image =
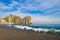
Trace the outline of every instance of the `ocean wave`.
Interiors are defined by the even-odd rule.
[[[20,29],[24,30],[22,29],[29,30],[36,32],[40,32],[43,31],[48,32],[46,31],[54,30],[56,32],[60,32],[60,30],[52,29],[47,29],[39,28],[35,28],[27,26],[21,26],[15,25],[16,28]]]

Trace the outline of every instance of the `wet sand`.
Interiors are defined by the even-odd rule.
[[[60,36],[58,35],[54,35],[43,33],[37,33],[29,31],[17,30],[19,29],[15,30],[14,28],[8,28],[8,26],[4,25],[0,25],[0,40],[60,40]]]

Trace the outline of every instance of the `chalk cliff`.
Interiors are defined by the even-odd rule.
[[[5,24],[20,24],[27,25],[31,25],[32,23],[32,18],[30,16],[26,16],[23,18],[22,18],[19,16],[17,16],[13,14],[10,15],[3,18],[0,18],[0,23]]]

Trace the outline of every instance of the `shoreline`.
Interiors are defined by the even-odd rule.
[[[35,28],[27,26],[22,26],[17,25],[13,26],[19,29],[24,30],[24,29],[27,30],[29,30],[37,32],[38,30],[38,32],[43,31],[48,32],[46,31],[51,31],[60,32],[60,30],[58,29],[52,29],[54,28],[49,29],[45,28]]]
[[[58,35],[53,35],[45,33],[41,33],[33,32],[24,30],[14,29],[16,28],[11,28],[6,25],[0,25],[0,40],[60,40],[60,36]]]

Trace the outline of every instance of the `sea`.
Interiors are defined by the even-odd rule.
[[[45,32],[49,31],[53,31],[54,30],[56,32],[60,32],[60,24],[41,24],[37,25],[33,25],[29,26],[25,25],[13,25],[15,28],[23,30],[28,30],[36,32],[46,31]],[[9,24],[9,26],[10,26],[10,25]]]

